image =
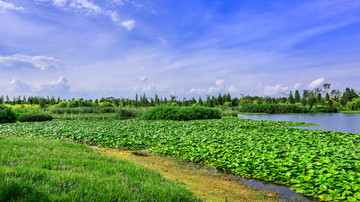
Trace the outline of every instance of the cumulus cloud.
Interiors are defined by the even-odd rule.
[[[148,78],[144,76],[140,78],[139,81],[142,82],[147,82],[148,80]]]
[[[217,86],[219,86],[223,84],[224,82],[224,80],[218,80],[215,82]]]
[[[223,86],[224,80],[218,80],[216,81],[215,82],[215,86],[213,86],[206,88],[193,88],[188,91],[189,94],[203,94],[207,93],[212,94],[223,91],[226,88]]]
[[[229,87],[228,92],[230,93],[234,93],[240,91],[232,85],[232,86]]]
[[[10,83],[10,90],[19,94],[24,94],[31,93],[32,91],[31,86],[27,84],[20,80],[14,77],[10,82],[9,85]]]
[[[8,56],[1,56],[0,54],[0,63],[4,64],[8,66],[16,66],[25,64],[30,65],[41,70],[45,70],[52,67],[58,67],[60,61],[52,57],[42,56],[30,56],[19,54],[14,54],[16,55]]]
[[[325,79],[323,77],[318,79],[317,79],[311,82],[308,86],[308,88],[313,89],[318,87],[323,83]]]
[[[121,24],[122,26],[126,28],[126,29],[130,31],[131,30],[135,27],[136,23],[135,20],[132,19],[132,20],[123,21]]]
[[[152,92],[155,92],[157,89],[155,85],[147,85],[149,86],[142,87],[138,86],[134,86],[133,89],[133,91],[140,92],[138,91],[146,93]]]
[[[302,86],[304,84],[300,83],[296,83],[294,86],[294,89],[296,89]]]
[[[13,78],[9,84],[10,84],[9,89],[8,89],[10,93],[17,96],[18,95],[34,95],[47,96],[51,95],[65,97],[69,96],[70,90],[70,85],[68,84],[68,80],[65,78],[61,77],[57,80],[51,81],[43,83],[38,85],[25,83],[25,82],[16,78]]]
[[[56,94],[57,95],[61,94],[61,95],[67,92],[69,92],[70,88],[69,83],[68,85],[68,81],[66,78],[60,77],[58,80],[47,82],[44,84],[40,85],[40,87],[39,91],[45,93],[51,94],[52,95]]]
[[[16,5],[12,3],[6,2],[0,0],[0,10],[6,11],[7,10],[14,10],[19,11],[26,10],[22,7],[16,6]]]
[[[272,86],[267,85],[264,90],[265,90],[265,94],[268,95],[273,95],[279,92],[280,91],[284,91],[289,89],[288,87],[284,87],[280,84],[276,84],[278,85]]]

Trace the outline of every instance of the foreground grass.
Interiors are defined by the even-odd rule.
[[[140,152],[130,152],[118,150],[102,149],[96,149],[107,155],[113,156],[122,159],[131,159],[131,161],[145,167],[148,167],[157,171],[163,176],[166,176],[166,178],[183,184],[190,189],[193,193],[204,201],[275,201],[279,201],[277,193],[271,192],[264,193],[248,187],[239,181],[223,174],[216,174],[206,169],[195,169],[176,158],[153,155],[149,155],[148,153]]]
[[[60,141],[35,139],[27,139],[15,137],[0,137],[0,201],[114,201],[199,201],[191,192],[179,185],[162,177],[159,173],[132,163],[128,161],[106,156],[95,152],[90,148],[84,145]]]

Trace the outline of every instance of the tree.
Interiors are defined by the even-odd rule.
[[[203,104],[203,99],[202,101],[201,96],[199,96],[198,102],[201,107]]]
[[[332,84],[326,83],[324,85],[323,83],[323,88],[327,91],[330,89],[331,85]]]
[[[298,90],[296,90],[295,93],[295,102],[298,103],[300,102],[301,98],[300,99],[300,94]]]
[[[46,106],[46,100],[42,98],[41,98],[39,102],[40,108],[45,108]]]
[[[329,93],[326,93],[325,100],[325,101],[329,101],[330,99]]]
[[[322,98],[321,93],[318,93],[317,95],[316,102],[321,105],[322,103]]]
[[[307,103],[307,99],[303,97],[301,100],[301,104],[305,107]]]
[[[309,106],[310,106],[311,109],[315,104],[316,102],[316,98],[312,96],[309,96],[308,98],[308,102],[307,100]]]
[[[288,100],[290,104],[295,104],[295,100],[292,94],[292,91],[290,91],[289,99]]]
[[[303,90],[303,98],[306,98],[304,99],[308,98],[309,94],[308,90]]]

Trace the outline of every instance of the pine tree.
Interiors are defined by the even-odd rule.
[[[290,91],[290,94],[288,100],[290,104],[295,104],[295,100],[292,94],[292,91]]]
[[[300,94],[298,90],[296,90],[295,93],[295,102],[298,103],[299,103],[301,99]]]

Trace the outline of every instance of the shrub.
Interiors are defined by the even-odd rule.
[[[116,108],[112,107],[77,107],[75,108],[58,108],[52,109],[49,111],[53,114],[77,114],[94,113],[114,113],[116,112]]]
[[[182,121],[200,119],[220,119],[221,115],[220,110],[212,108],[202,107],[175,107],[161,106],[159,107],[155,107],[148,110],[142,114],[141,119],[146,120],[177,120]]]
[[[360,109],[360,99],[353,99],[352,101],[347,103],[347,105],[346,105],[349,110],[356,110]]]
[[[114,105],[112,103],[108,102],[103,102],[99,103],[99,106],[102,107],[114,107]]]
[[[27,114],[22,114],[18,116],[18,121],[23,122],[35,122],[48,121],[53,119],[53,117],[51,115],[43,113],[29,113]]]
[[[337,113],[338,111],[339,110],[335,107],[329,107],[323,106],[321,107],[315,107],[311,109],[311,112],[315,112],[326,113]]]
[[[67,102],[66,101],[62,101],[54,107],[59,108],[66,108],[67,106]]]
[[[135,112],[129,109],[125,109],[121,108],[117,110],[116,117],[121,120],[130,118],[135,117],[136,117],[136,116]]]
[[[291,104],[246,104],[239,109],[240,112],[259,113],[279,114],[284,113],[298,113],[302,112],[302,111],[301,107]],[[302,110],[304,111],[306,110],[304,109]]]
[[[16,115],[14,111],[10,108],[3,105],[0,105],[0,123],[9,123],[16,122]]]

